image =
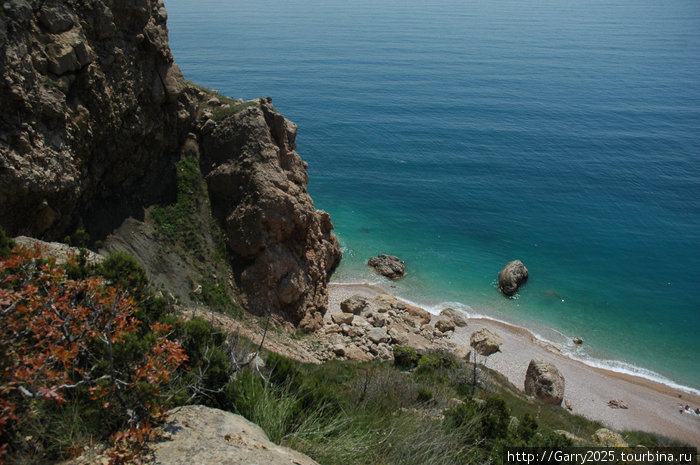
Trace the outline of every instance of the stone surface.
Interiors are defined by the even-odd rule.
[[[398,308],[405,310],[407,316],[412,319],[416,320],[421,325],[430,323],[432,315],[424,309],[417,307],[409,305],[404,305]]]
[[[79,248],[69,246],[63,243],[42,241],[37,239],[24,236],[19,236],[12,239],[16,244],[28,248],[33,248],[37,246],[42,249],[44,257],[52,257],[56,258],[56,263],[60,265],[65,264],[70,257],[77,257],[80,252]],[[92,265],[99,264],[104,260],[104,256],[86,249],[86,263]]]
[[[520,286],[522,286],[528,278],[528,271],[527,269],[520,260],[515,260],[508,263],[501,271],[498,276],[498,286],[502,293],[507,296],[512,296],[516,293]]]
[[[341,308],[342,312],[358,315],[362,313],[366,309],[368,305],[368,301],[363,297],[359,295],[355,295],[341,302]]]
[[[450,318],[454,321],[455,325],[459,327],[466,327],[468,323],[467,317],[464,313],[454,309],[448,307],[444,309],[440,312],[440,315]]]
[[[405,274],[405,265],[403,261],[395,256],[382,254],[375,257],[370,258],[367,264],[378,273],[390,279],[395,280],[401,279]]]
[[[373,342],[378,344],[381,343],[387,343],[392,339],[388,335],[386,330],[383,328],[375,328],[370,329],[367,333],[367,338]]]
[[[486,328],[482,328],[471,334],[470,341],[470,346],[474,348],[476,352],[482,355],[487,356],[499,351],[502,343],[502,339],[500,335]]]
[[[529,395],[535,396],[545,402],[556,405],[560,405],[564,396],[565,386],[565,382],[564,378],[553,364],[537,359],[532,359],[526,372],[525,385],[525,392]]]
[[[216,465],[220,464],[237,465],[264,464],[269,465],[318,465],[315,461],[304,455],[291,449],[272,443],[261,428],[242,417],[229,412],[197,405],[176,408],[168,412],[168,421],[161,427],[169,436],[151,444],[154,458],[154,465]]]
[[[339,325],[343,325],[344,324],[348,325],[352,324],[354,315],[351,313],[336,313],[330,316],[333,322]]]
[[[448,331],[452,331],[454,330],[456,326],[455,321],[451,318],[445,318],[438,320],[435,324],[435,328],[443,333]]]
[[[628,444],[624,440],[620,434],[612,431],[606,428],[601,428],[592,435],[592,439],[593,443],[599,446],[608,447],[628,447]]]

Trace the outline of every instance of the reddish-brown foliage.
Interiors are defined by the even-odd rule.
[[[33,249],[16,248],[8,258],[0,260],[0,439],[4,444],[0,448],[0,465],[6,452],[14,424],[32,399],[57,404],[65,402],[67,393],[81,386],[89,388],[91,399],[100,399],[106,409],[113,401],[129,415],[128,430],[114,435],[115,450],[112,455],[114,464],[133,457],[145,441],[155,434],[150,422],[160,420],[164,411],[160,401],[161,390],[175,371],[187,358],[180,344],[168,339],[169,326],[157,323],[150,326],[155,338],[142,359],[129,364],[115,364],[114,350],[130,334],[140,330],[141,323],[134,316],[135,303],[125,290],[109,285],[101,278],[69,279],[65,267],[56,265],[53,259],[43,260],[41,250],[37,247]]]

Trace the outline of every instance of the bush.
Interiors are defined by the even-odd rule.
[[[86,423],[102,409],[103,422],[93,422],[89,436],[112,434],[116,448],[112,454],[115,462],[133,457],[145,440],[155,434],[150,424],[164,413],[162,394],[175,370],[188,359],[181,346],[167,337],[171,327],[158,323],[146,327],[134,316],[135,302],[120,289],[97,277],[71,280],[64,267],[57,266],[54,259],[43,260],[40,248],[31,249],[18,248],[7,258],[0,260],[0,387],[0,435],[5,443],[0,450],[0,464],[4,454],[20,455],[33,451],[42,455],[41,461],[57,459],[67,453],[64,447],[56,449],[55,431],[46,429],[56,425],[78,424],[82,421],[66,421],[67,415],[75,415]],[[128,426],[128,430],[114,433],[114,429]]]
[[[408,369],[415,368],[418,364],[421,357],[417,350],[411,347],[407,346],[400,346],[398,345],[393,347],[394,363],[397,367]]]
[[[132,255],[122,251],[117,251],[111,253],[100,265],[98,269],[98,273],[109,281],[114,285],[124,289],[128,289],[139,294],[144,290],[148,282],[146,274],[142,267]]]
[[[430,401],[432,399],[433,395],[432,391],[426,388],[422,387],[418,389],[417,402],[426,403]]]

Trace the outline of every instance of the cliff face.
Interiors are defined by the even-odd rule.
[[[128,216],[138,214],[142,205],[158,201],[173,189],[173,176],[160,176],[164,172],[171,172],[187,115],[178,113],[178,98],[185,87],[185,81],[174,62],[167,43],[166,14],[162,2],[142,0],[116,1],[36,1],[14,0],[7,3],[0,18],[0,97],[3,109],[0,121],[0,214],[3,226],[10,232],[56,239],[82,225],[95,237],[106,233]]]
[[[316,210],[306,190],[306,165],[295,151],[296,126],[274,110],[268,99],[243,104],[188,85],[174,62],[168,44],[165,9],[161,0],[11,0],[0,7],[0,30],[0,225],[13,235],[22,234],[49,239],[60,238],[82,226],[95,240],[105,237],[130,217],[142,220],[147,206],[175,201],[175,163],[183,156],[197,157],[206,180],[213,211],[224,230],[235,276],[252,312],[276,312],[309,329],[317,328],[327,305],[326,280],[341,256],[328,214]]]

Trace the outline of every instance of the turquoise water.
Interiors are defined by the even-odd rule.
[[[309,164],[311,193],[318,208],[330,211],[345,253],[334,282],[381,282],[398,295],[438,310],[447,302],[470,311],[522,325],[563,346],[575,357],[700,389],[700,33],[700,3],[696,0],[593,0],[586,2],[563,0],[386,0],[317,0],[244,2],[235,0],[167,0],[172,51],[187,78],[239,98],[272,96],[276,107],[299,126],[298,151]],[[501,297],[493,283],[503,264],[518,257],[529,267],[531,278],[515,300]],[[409,275],[398,283],[386,283],[366,269],[365,260],[378,253],[393,253],[406,260]],[[570,336],[582,336],[586,342],[579,350],[566,342]]]

